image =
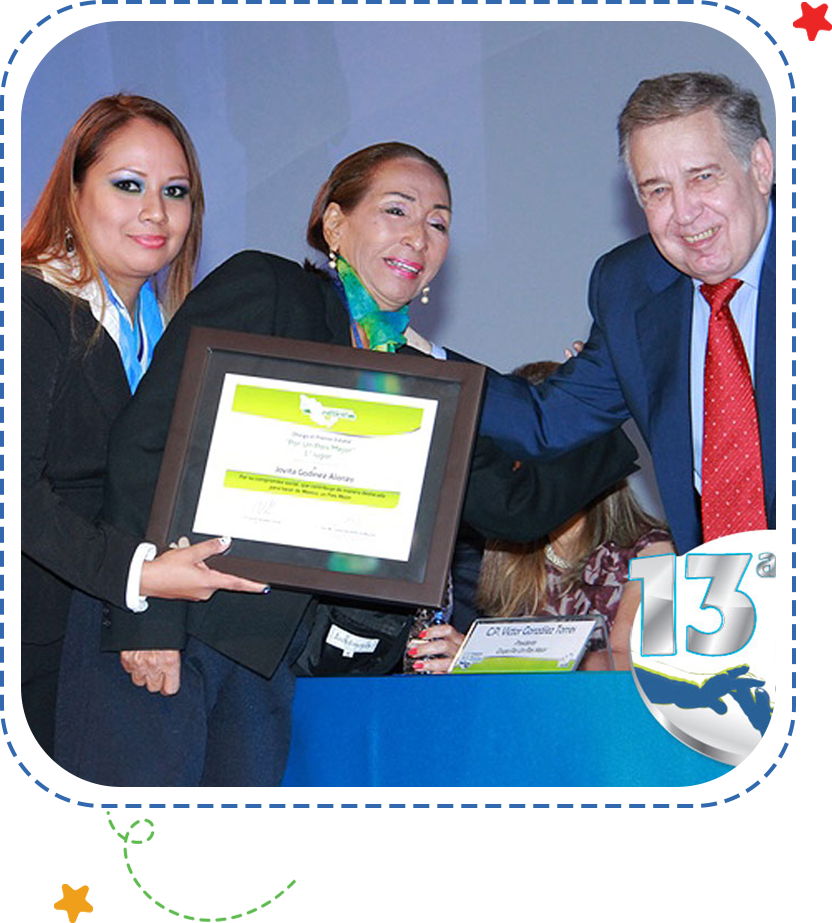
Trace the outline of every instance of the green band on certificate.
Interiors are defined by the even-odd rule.
[[[342,484],[302,480],[262,474],[228,470],[225,475],[224,482],[225,487],[298,497],[304,499],[313,499],[372,507],[392,509],[399,504],[400,492],[346,486]]]
[[[347,435],[368,436],[380,436],[399,435],[416,431],[422,426],[423,409],[387,403],[340,398],[317,394],[258,387],[251,385],[237,385],[232,407],[235,412],[261,416],[293,424],[318,428]]]

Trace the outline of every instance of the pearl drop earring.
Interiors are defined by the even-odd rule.
[[[430,287],[426,285],[422,290],[422,295],[420,300],[423,305],[427,305],[429,302],[429,295]]]
[[[337,266],[337,255],[334,251],[330,249],[329,254],[329,261],[328,265],[331,270],[335,270]]]

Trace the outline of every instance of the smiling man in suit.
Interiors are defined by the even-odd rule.
[[[678,553],[724,534],[775,527],[775,243],[772,154],[757,98],[722,75],[682,72],[640,82],[618,119],[620,153],[651,232],[611,251],[597,262],[590,281],[589,303],[594,322],[585,349],[536,390],[520,379],[490,374],[481,432],[494,437],[512,451],[527,456],[562,452],[634,417],[650,449],[666,514]]]

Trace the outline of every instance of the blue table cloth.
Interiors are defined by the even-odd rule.
[[[374,678],[302,679],[297,682],[290,756],[283,782],[284,786],[682,786],[710,781],[732,768],[701,755],[676,740],[655,721],[640,698],[629,673],[576,673],[565,675],[395,676]]]

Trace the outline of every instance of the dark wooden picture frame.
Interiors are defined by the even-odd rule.
[[[198,327],[191,332],[148,527],[148,539],[163,548],[185,534],[192,542],[211,537],[192,530],[225,373],[281,379],[375,393],[384,392],[437,400],[437,409],[408,561],[404,562],[245,539],[234,540],[228,553],[208,561],[216,569],[292,589],[409,605],[441,606],[452,555],[478,422],[485,369],[473,363],[445,362],[414,354],[389,354],[341,346]]]

